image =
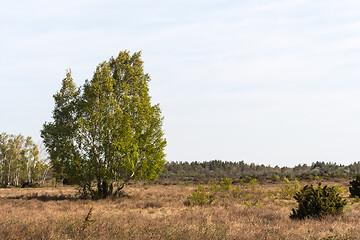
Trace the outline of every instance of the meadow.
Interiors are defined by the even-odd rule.
[[[189,197],[199,185],[181,182],[170,184],[157,184],[135,183],[125,187],[123,197],[98,200],[87,200],[78,198],[76,188],[67,186],[39,188],[10,188],[0,189],[0,239],[189,239],[360,239],[360,202],[356,199],[348,198],[348,181],[340,182],[327,182],[323,184],[340,186],[348,203],[343,214],[338,216],[331,216],[320,219],[291,220],[289,216],[293,208],[297,207],[297,202],[286,191],[286,183],[282,182],[250,183],[233,183],[230,189],[216,192],[211,202],[202,206],[194,204],[189,204]],[[211,185],[205,183],[204,187],[210,189]],[[309,182],[300,182],[301,187]]]

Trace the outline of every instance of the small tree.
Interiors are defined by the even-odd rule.
[[[292,209],[292,213],[289,218],[296,219],[303,219],[309,217],[320,218],[324,216],[329,215],[341,214],[345,205],[346,205],[346,201],[340,196],[340,189],[336,186],[329,187],[325,185],[324,187],[321,186],[320,182],[317,187],[313,187],[313,185],[307,185],[297,192],[294,197],[298,203],[298,209]]]
[[[350,193],[350,197],[360,197],[360,175],[357,175],[355,179],[352,181],[350,181],[350,185],[351,185],[349,188]]]
[[[76,87],[69,71],[62,83],[62,87],[58,93],[54,95],[55,103],[55,108],[53,112],[53,122],[45,123],[41,133],[55,173],[60,177],[67,178],[70,182],[80,185],[85,196],[90,195],[94,198],[105,198],[111,194],[116,195],[129,180],[155,179],[162,170],[165,163],[164,149],[166,145],[166,141],[163,136],[162,125],[163,118],[158,104],[152,106],[148,85],[151,77],[143,72],[143,63],[140,52],[130,55],[128,51],[122,51],[116,58],[112,57],[108,62],[104,62],[99,65],[90,81],[86,81],[82,88]]]

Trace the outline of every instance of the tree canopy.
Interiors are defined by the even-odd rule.
[[[0,133],[0,186],[5,187],[12,185],[13,186],[21,186],[26,183],[29,184],[39,183],[39,182],[44,180],[48,169],[46,163],[46,159],[40,158],[40,152],[38,147],[33,141],[30,136],[26,138],[20,134],[18,135],[13,135],[5,133]]]
[[[206,161],[198,162],[200,161],[188,162],[167,162],[162,173],[159,177],[164,178],[222,178],[226,177],[235,178],[240,178],[248,176],[270,178],[276,180],[279,176],[296,177],[307,179],[313,179],[315,176],[331,178],[345,178],[354,176],[360,174],[360,162],[355,162],[347,166],[329,162],[322,162],[318,161],[311,164],[312,165],[303,164],[299,164],[293,167],[266,166],[262,164],[247,163],[243,161],[236,162],[216,160]]]
[[[41,134],[50,157],[51,163],[55,173],[60,177],[66,178],[82,187],[82,193],[94,197],[104,198],[111,194],[117,194],[128,180],[155,179],[162,170],[165,163],[164,149],[166,144],[162,128],[163,119],[159,104],[152,105],[148,85],[151,77],[143,72],[143,64],[140,51],[132,55],[127,51],[121,51],[116,58],[111,57],[109,61],[105,61],[99,64],[91,80],[86,80],[81,88],[76,87],[69,70],[63,80],[61,89],[54,95],[55,105],[53,113],[53,122],[44,123]]]

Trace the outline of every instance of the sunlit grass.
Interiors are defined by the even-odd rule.
[[[0,239],[352,239],[360,237],[359,225],[360,205],[356,199],[347,199],[348,204],[343,215],[335,217],[330,217],[320,220],[309,219],[302,221],[294,221],[289,218],[292,208],[296,207],[296,201],[288,198],[282,198],[279,193],[282,184],[268,184],[252,187],[237,185],[232,185],[230,191],[217,193],[215,202],[204,206],[185,206],[185,202],[197,186],[193,185],[146,185],[139,184],[128,186],[125,190],[125,196],[119,199],[109,199],[96,201],[79,199],[76,196],[77,190],[72,187],[26,189],[13,188],[9,189],[0,189]],[[345,182],[340,184],[344,190],[344,196],[348,195]],[[85,220],[92,208],[90,221]],[[84,229],[84,220],[87,226]]]

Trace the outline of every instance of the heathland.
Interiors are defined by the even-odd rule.
[[[77,188],[70,186],[50,186],[42,188],[8,188],[0,189],[0,239],[356,239],[360,238],[360,206],[358,198],[349,198],[348,180],[338,180],[334,179],[322,183],[328,185],[338,185],[347,203],[343,214],[316,219],[293,220],[289,217],[293,208],[297,208],[297,203],[292,196],[295,190],[307,184],[316,184],[320,180],[286,181],[288,180],[258,182],[255,178],[245,178],[228,185],[218,181],[198,182],[166,180],[154,182],[134,182],[125,187],[120,197],[96,200],[82,199],[77,195]]]

